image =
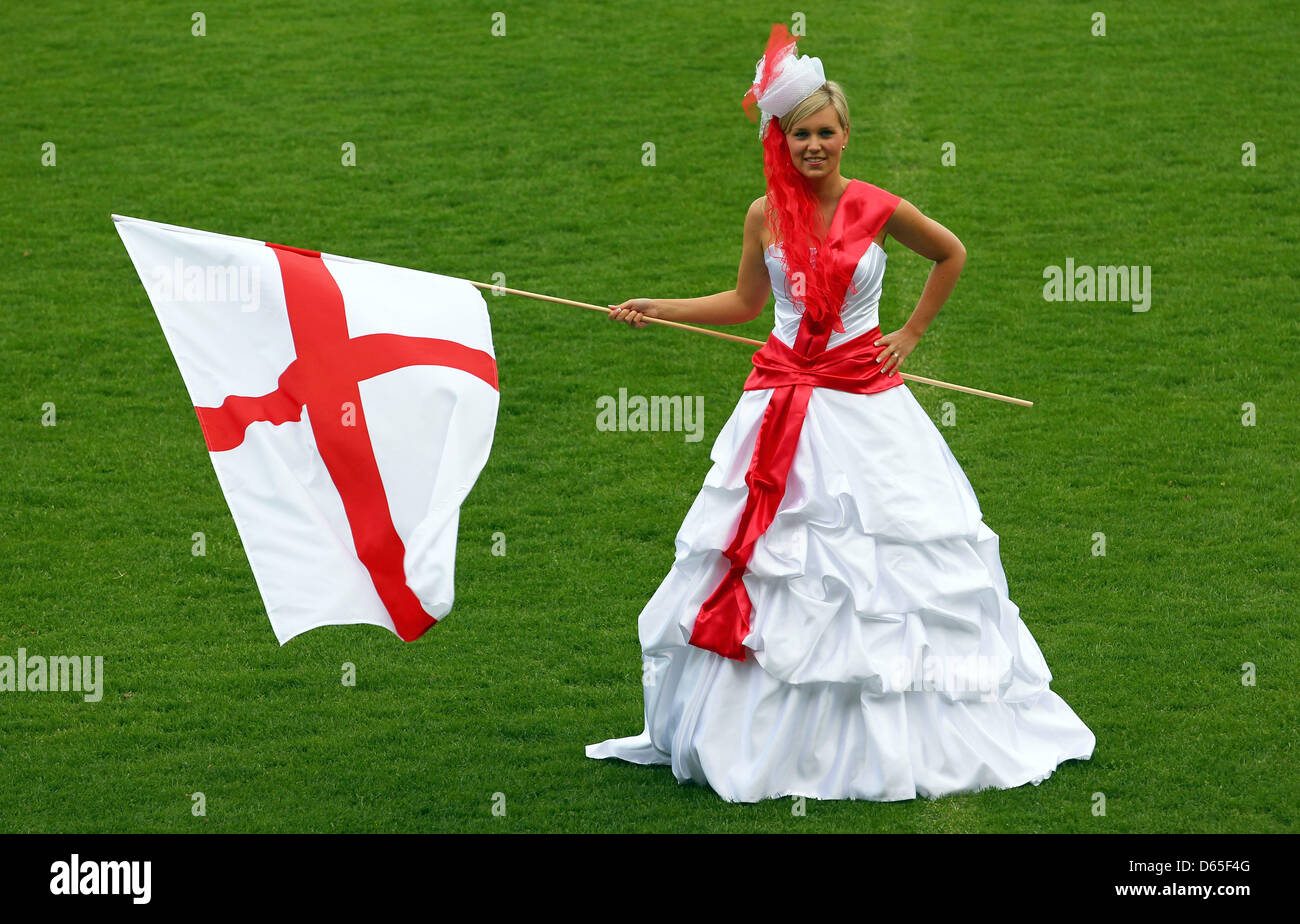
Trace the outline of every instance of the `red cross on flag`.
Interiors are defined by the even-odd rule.
[[[467,280],[115,215],[115,225],[146,289],[181,373],[279,644],[322,625],[369,623],[389,628],[407,642],[417,638],[451,609],[459,509],[490,454],[498,407],[497,372],[486,305],[478,290]]]

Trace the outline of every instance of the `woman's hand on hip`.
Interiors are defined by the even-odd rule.
[[[904,327],[888,334],[883,335],[875,341],[875,345],[884,347],[877,358],[882,374],[889,376],[894,375],[902,361],[912,352],[920,339],[919,335]]]

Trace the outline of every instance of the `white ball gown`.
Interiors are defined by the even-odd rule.
[[[1049,684],[1053,676],[1008,591],[996,533],[986,525],[969,481],[927,413],[904,384],[871,395],[813,387],[780,504],[770,524],[755,544],[742,579],[752,605],[744,662],[690,644],[695,617],[730,567],[724,555],[747,500],[746,472],[772,388],[744,391],[712,448],[710,470],[675,539],[675,562],[638,618],[643,662],[644,728],[640,734],[587,745],[586,756],[670,766],[676,779],[707,785],[728,802],[751,802],[784,796],[892,801],[1041,783],[1065,760],[1091,758],[1096,737]],[[878,337],[877,311],[887,254],[872,242],[858,263],[841,314],[844,332],[831,334],[828,350],[856,336]],[[774,336],[790,347],[802,320],[789,298],[778,243],[764,252],[775,298]]]

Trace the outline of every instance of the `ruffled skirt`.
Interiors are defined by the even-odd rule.
[[[744,579],[753,607],[744,663],[688,645],[697,612],[728,570],[722,550],[729,544],[748,495],[744,479],[771,389],[744,392],[712,448],[713,464],[675,539],[675,563],[638,618],[643,660],[644,731],[586,746],[586,756],[671,766],[676,779],[708,785],[726,801],[749,802],[782,796],[893,801],[1042,782],[1065,760],[1091,758],[1096,737],[1049,685],[1052,678],[1042,654],[1009,595],[996,535],[985,523],[970,483],[939,432],[905,384],[872,395],[814,388],[780,508],[755,547]]]

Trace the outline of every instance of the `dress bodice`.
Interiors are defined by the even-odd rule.
[[[854,271],[853,285],[846,293],[841,315],[844,332],[833,332],[827,343],[828,350],[878,326],[878,307],[887,255],[883,249],[873,241],[864,253]],[[802,317],[790,297],[788,281],[779,243],[774,243],[765,250],[764,258],[768,271],[775,300],[775,320],[773,332],[787,346],[793,347]]]

